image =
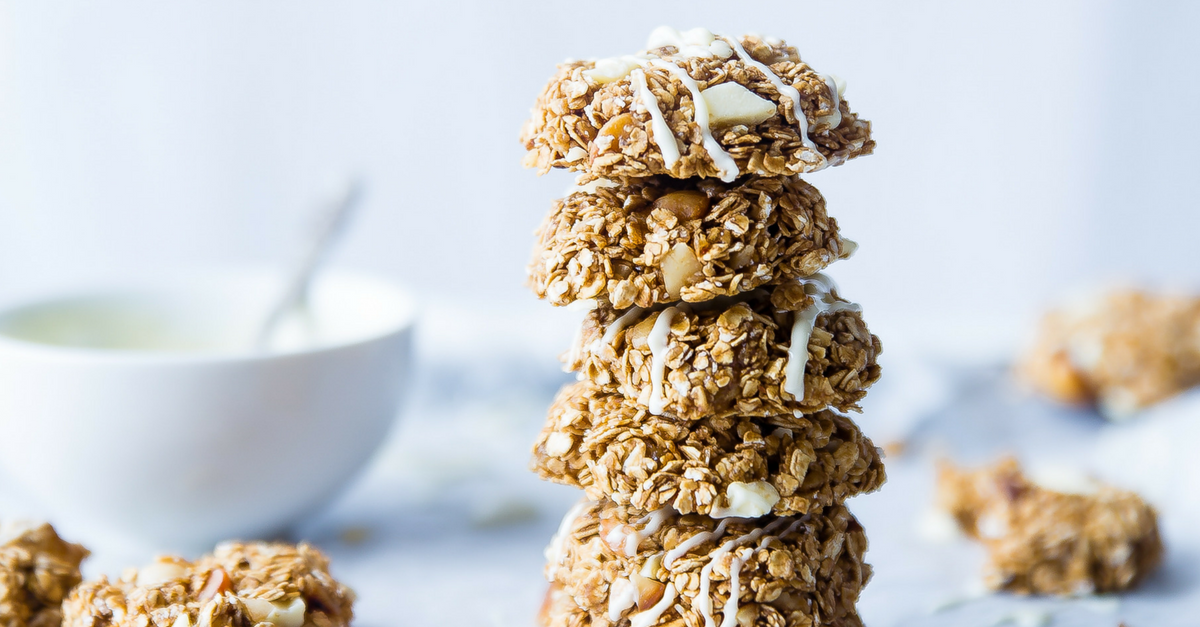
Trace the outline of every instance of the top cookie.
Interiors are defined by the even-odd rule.
[[[869,122],[852,113],[843,97],[844,83],[829,75],[819,74],[802,61],[796,49],[779,40],[751,35],[738,38],[715,35],[701,27],[683,33],[663,26],[652,33],[644,53],[598,60],[565,62],[542,92],[521,135],[528,152],[525,163],[544,172],[555,166],[606,177],[664,175],[678,177],[717,177],[729,183],[742,174],[787,175],[816,171],[874,151]]]

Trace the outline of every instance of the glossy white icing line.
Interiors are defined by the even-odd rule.
[[[635,92],[651,118],[651,138],[658,147],[662,155],[665,167],[672,168],[678,161],[680,157],[680,151],[677,139],[667,123],[659,106],[658,100],[648,86],[644,72],[641,68],[633,70],[630,74],[630,80]]]
[[[672,583],[668,583],[665,588],[662,598],[652,607],[630,617],[630,627],[649,627],[655,624],[664,612],[673,605],[676,597],[676,591],[675,587]]]
[[[826,116],[822,116],[821,121],[828,123],[831,129],[836,128],[841,124],[842,118],[840,111],[840,94],[836,83],[833,77],[826,74],[821,75],[829,90],[832,103],[832,113]]]
[[[615,622],[619,621],[623,613],[628,609],[636,604],[638,594],[636,587],[629,578],[618,578],[611,585],[609,591],[609,597],[608,614],[610,621]]]
[[[737,614],[739,605],[740,587],[740,570],[743,564],[743,559],[735,556],[731,559],[730,566],[729,595],[725,604],[722,609],[723,613],[723,617],[720,627],[735,627],[737,620]]]
[[[756,529],[749,533],[728,541],[711,554],[709,563],[705,565],[701,571],[699,589],[696,597],[693,601],[693,606],[699,609],[705,620],[706,627],[717,627],[712,613],[711,580],[711,573],[717,560],[741,544],[755,541],[764,535],[772,532],[784,523],[785,519],[775,521],[764,527]],[[736,606],[736,599],[733,604]],[[733,570],[731,565],[731,575]]]
[[[692,549],[707,541],[715,541],[723,536],[730,519],[725,519],[720,522],[715,530],[710,532],[702,532],[694,535],[679,544],[674,548],[665,554],[662,563],[663,567],[669,569],[670,565],[677,559],[685,555]]]
[[[828,163],[818,149],[815,143],[810,140],[808,133],[808,120],[803,110],[799,91],[787,84],[766,65],[756,60],[747,53],[736,38],[727,36],[723,38],[730,44],[739,59],[760,71],[782,96],[787,96],[792,102],[792,107],[800,132],[802,144],[813,152],[821,159],[823,168]]]
[[[857,311],[861,309],[857,304],[835,300],[831,293],[836,290],[836,285],[831,278],[821,273],[817,273],[809,277],[796,279],[813,299],[813,304],[795,313],[788,351],[788,361],[785,367],[783,390],[798,399],[804,398],[804,374],[808,359],[808,343],[817,318],[824,313],[835,313],[841,311]]]
[[[636,557],[641,542],[655,533],[674,512],[672,508],[668,506],[657,510],[637,521],[636,525],[643,525],[640,529],[636,529],[624,537],[624,547],[627,557]]]
[[[557,532],[553,537],[550,545],[547,549],[545,557],[550,564],[562,564],[566,557],[563,553],[563,549],[568,535],[574,523],[591,502],[584,501],[575,504],[566,514],[562,520]]]
[[[601,347],[607,345],[611,345],[618,334],[628,326],[631,322],[642,314],[644,310],[642,307],[633,306],[626,312],[613,321],[606,329],[602,337],[591,345],[589,348],[592,353],[598,353]]]
[[[654,415],[661,415],[665,405],[665,400],[663,392],[663,383],[665,367],[666,352],[670,327],[680,310],[676,307],[668,307],[659,314],[647,338],[647,343],[652,355],[651,368],[651,393],[648,405],[649,412]]]
[[[666,70],[682,83],[689,91],[692,98],[694,110],[694,120],[701,130],[703,146],[720,173],[720,179],[727,183],[736,179],[740,171],[734,159],[721,147],[712,134],[709,124],[709,113],[707,105],[697,84],[684,69],[674,63],[658,58],[652,58],[647,61],[652,66]]]

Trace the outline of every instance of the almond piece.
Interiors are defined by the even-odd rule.
[[[681,242],[674,245],[663,259],[660,265],[664,284],[669,296],[673,300],[679,299],[682,288],[695,282],[698,276],[702,276],[703,266],[689,246]]]
[[[665,209],[677,217],[681,221],[687,221],[702,218],[708,211],[711,205],[709,198],[705,193],[697,190],[682,190],[666,194],[654,201],[650,210]]]

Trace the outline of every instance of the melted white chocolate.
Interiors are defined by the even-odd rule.
[[[720,179],[724,182],[729,183],[736,179],[740,171],[735,161],[720,145],[714,137],[709,126],[709,113],[707,105],[697,84],[684,69],[672,62],[657,58],[651,58],[648,63],[652,66],[667,70],[685,86],[691,94],[694,110],[694,121],[700,127],[703,146],[720,173]]]
[[[652,355],[651,366],[651,393],[648,405],[649,412],[654,415],[661,415],[665,406],[665,400],[663,392],[666,352],[670,327],[680,310],[676,307],[668,307],[659,314],[652,329],[648,335],[647,343]]]
[[[694,535],[679,544],[673,549],[667,552],[664,557],[662,563],[663,567],[668,568],[677,559],[681,557],[694,548],[707,541],[715,541],[724,535],[725,529],[729,521],[727,518],[720,522],[715,530],[710,532],[706,531]]]
[[[780,95],[788,97],[792,102],[792,107],[800,132],[802,144],[820,158],[822,163],[822,168],[828,165],[824,157],[808,136],[808,120],[803,110],[799,91],[787,84],[766,65],[756,60],[747,53],[739,42],[734,37],[724,37],[741,61],[759,70],[776,89]]]
[[[566,514],[561,522],[557,532],[553,537],[545,553],[546,560],[552,565],[557,565],[561,564],[565,561],[565,557],[563,550],[568,535],[574,523],[582,513],[586,506],[591,504],[585,500],[574,505]]]
[[[655,624],[663,613],[672,606],[676,597],[676,591],[675,587],[672,583],[668,583],[664,591],[663,596],[655,605],[644,611],[630,617],[630,627],[649,627]]]
[[[651,138],[659,148],[662,155],[665,167],[672,168],[678,161],[680,157],[680,149],[676,138],[666,121],[660,108],[657,99],[647,84],[644,72],[641,68],[633,70],[630,74],[630,80],[635,92],[651,117]]]
[[[785,369],[783,390],[797,399],[802,399],[805,393],[804,374],[808,359],[808,343],[817,318],[822,314],[843,311],[861,311],[860,305],[834,299],[833,293],[836,289],[836,285],[831,278],[821,273],[817,273],[809,277],[796,279],[813,299],[813,304],[795,313],[788,352],[788,361]]]

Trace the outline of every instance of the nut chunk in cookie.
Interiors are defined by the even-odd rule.
[[[90,554],[84,547],[61,540],[51,525],[14,522],[0,526],[0,623],[6,627],[57,627],[62,621],[62,603],[69,593],[81,581],[80,564]]]
[[[163,557],[142,569],[127,571],[119,581],[109,582],[105,577],[79,585],[64,604],[64,627],[191,627],[195,626],[244,627],[267,624],[277,627],[347,627],[352,621],[353,592],[330,576],[326,557],[308,544],[293,545],[273,543],[230,543],[219,545],[213,553],[191,562],[179,558]]]
[[[1114,592],[1131,589],[1160,563],[1163,551],[1154,510],[1137,495],[1084,478],[1054,479],[1061,491],[1039,485],[1024,475],[1015,459],[1005,459],[990,467],[966,472],[945,464],[939,471],[938,492],[939,504],[955,518],[963,532],[985,544],[990,558],[985,580],[990,587],[1022,594],[1071,595]]]
[[[1177,295],[1155,294],[1138,290],[1119,290],[1073,307],[1051,312],[1043,320],[1036,341],[1019,363],[1019,373],[1040,392],[1064,402],[1082,404],[1095,403],[1108,418],[1121,419],[1200,383],[1200,298]]]
[[[666,177],[615,180],[585,177],[556,205],[538,231],[538,240],[529,269],[529,285],[540,296],[559,306],[586,299],[605,300],[617,308],[644,307],[676,301],[699,302],[749,291],[764,284],[808,276],[853,253],[857,244],[840,237],[836,220],[826,215],[824,198],[814,187],[796,177],[770,177],[750,176],[728,185],[712,179],[677,180]]]
[[[828,410],[800,416],[765,417],[711,417],[690,424],[651,415],[643,407],[585,381],[568,386],[559,394],[533,452],[533,467],[543,478],[584,489],[590,499],[609,499],[647,512],[669,506],[683,514],[697,513],[714,517],[759,517],[767,514],[798,515],[813,513],[851,497],[878,489],[886,479],[880,453],[851,420]]]
[[[603,304],[587,314],[577,342],[565,358],[567,368],[646,407],[650,413],[690,421],[721,415],[774,416],[813,412],[832,407],[844,412],[854,410],[881,372],[876,360],[882,349],[879,339],[870,333],[857,305],[840,299],[830,278],[820,274],[730,298],[726,296],[702,303],[619,311]]]
[[[772,38],[720,36],[701,28],[683,32],[661,27],[652,33],[644,52],[605,59],[565,62],[539,96],[520,138],[527,151],[525,164],[544,172],[556,166],[606,177],[638,177],[663,174],[678,178],[709,177],[731,182],[743,174],[783,176],[815,171],[873,151],[870,124],[851,111],[844,98],[844,82],[813,70],[790,45]]]
[[[552,586],[540,620],[547,627],[606,626],[752,625],[780,627],[862,626],[854,604],[871,575],[871,567],[862,561],[868,544],[862,527],[846,508],[837,505],[815,515],[749,520],[730,518],[719,520],[699,515],[679,515],[668,508],[647,514],[606,501],[579,503],[567,516],[547,551],[546,575]]]

